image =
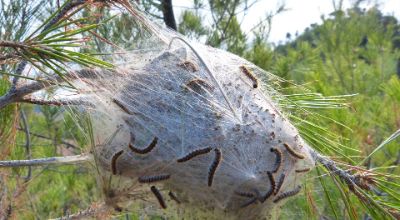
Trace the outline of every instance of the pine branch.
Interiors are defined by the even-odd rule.
[[[67,165],[72,164],[70,165],[82,163],[89,162],[93,160],[93,156],[90,154],[81,154],[79,155],[70,156],[58,157],[53,157],[36,159],[26,160],[18,160],[0,161],[0,168],[16,167],[35,166],[56,165]]]
[[[63,77],[57,76],[53,78],[49,78],[36,82],[26,85],[21,86],[14,90],[1,97],[0,98],[0,109],[4,108],[6,105],[17,102],[29,102],[29,98],[25,98],[25,96],[40,90],[53,86],[58,85],[62,82],[66,80],[66,79],[71,80],[79,78],[97,78],[96,70],[85,69],[75,72],[71,72]],[[43,105],[45,104],[45,100],[41,100]],[[38,104],[33,101],[31,103]]]
[[[310,152],[315,161],[320,163],[321,164],[333,174],[336,175],[348,185],[350,190],[354,193],[361,199],[364,199],[364,197],[359,195],[355,190],[355,186],[357,186],[360,188],[368,191],[372,189],[372,185],[367,181],[363,181],[363,177],[359,175],[354,175],[345,170],[342,169],[338,167],[336,163],[327,157],[322,155],[321,155],[315,151]]]
[[[40,134],[28,131],[30,132],[28,133],[32,136],[48,140],[53,140],[53,139],[47,136]],[[63,140],[61,140],[61,144],[67,145],[66,146],[68,149],[69,147],[74,149],[78,149],[77,145],[76,147],[75,145]],[[17,129],[21,131],[23,131],[25,130],[19,127]]]
[[[18,42],[8,41],[4,41],[0,40],[0,47],[11,47],[15,49],[18,48],[24,48],[29,47],[24,43]]]
[[[26,115],[23,109],[21,109],[20,112],[21,119],[23,126],[23,130],[25,133],[25,139],[26,157],[29,161],[31,158],[31,143],[30,130],[29,125],[27,121]],[[28,173],[26,177],[25,176],[25,181],[27,181],[31,179],[32,169],[30,165],[28,168]]]

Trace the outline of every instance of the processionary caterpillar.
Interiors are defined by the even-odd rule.
[[[296,152],[286,143],[283,144],[286,149],[289,153],[290,154],[294,157],[298,158],[299,159],[304,159],[304,155],[300,154]]]
[[[267,171],[268,179],[269,177],[271,187],[270,188],[266,194],[260,198],[260,202],[263,203],[274,193],[275,189],[275,184],[276,186],[274,178],[271,172],[269,171]]]
[[[117,159],[120,158],[118,157],[122,155],[124,151],[122,150],[118,152],[113,155],[111,161],[111,167],[112,173],[113,175],[117,175],[117,166],[116,168]]]
[[[214,89],[213,87],[204,80],[199,78],[196,78],[191,80],[185,85],[189,88],[198,93],[202,93],[200,92],[204,91],[203,87],[210,91],[213,91]]]
[[[214,160],[209,169],[208,176],[208,186],[211,187],[213,182],[214,175],[218,167],[222,157],[222,153],[221,153],[220,149],[216,148],[215,150],[214,148],[215,153],[215,157]]]
[[[246,202],[239,207],[244,208],[254,203],[256,203],[257,199],[257,197],[255,197],[251,199]]]
[[[161,193],[160,192],[155,186],[151,186],[151,190],[153,194],[154,194],[158,201],[160,205],[163,209],[166,209],[167,207],[165,202],[163,198]]]
[[[297,186],[296,188],[290,191],[285,192],[276,197],[273,201],[275,203],[276,203],[285,198],[293,196],[300,192],[301,188],[301,186]]]
[[[242,72],[253,82],[253,88],[257,88],[258,86],[258,80],[250,70],[246,67],[242,65],[242,66],[239,67]]]
[[[276,195],[279,191],[283,184],[285,178],[285,174],[281,174],[277,184],[276,187],[276,191],[275,189],[274,195]]]
[[[235,194],[239,196],[251,198],[255,197],[255,194],[250,192],[236,191],[235,190]]]
[[[146,154],[152,151],[156,145],[158,141],[158,138],[156,137],[155,136],[153,140],[146,148],[142,149],[141,149],[134,147],[132,143],[129,143],[129,148],[134,152],[138,154]]]
[[[173,200],[178,204],[182,203],[181,202],[177,197],[172,191],[169,191],[169,194],[168,194],[172,200]]]
[[[122,102],[117,99],[115,99],[114,97],[113,102],[125,112],[130,115],[134,115],[133,114]]]
[[[197,72],[199,69],[197,65],[192,62],[188,60],[186,61],[185,61],[182,63],[178,64],[178,66],[183,68],[191,72]]]
[[[185,156],[177,160],[178,163],[185,162],[190,160],[195,157],[200,155],[209,153],[212,149],[211,147],[208,147],[206,148],[195,150],[191,152]]]
[[[272,173],[276,173],[279,169],[281,167],[282,159],[282,153],[279,149],[275,148],[271,148],[270,151],[274,153],[275,153],[276,157],[276,161],[275,163],[274,170],[272,172]]]
[[[300,169],[294,171],[297,173],[299,173],[308,172],[312,169],[310,168],[306,168],[304,169]]]
[[[161,175],[147,176],[142,176],[138,178],[138,181],[141,183],[149,183],[156,182],[169,179],[170,178],[170,174],[159,174]]]

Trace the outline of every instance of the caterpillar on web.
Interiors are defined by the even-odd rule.
[[[279,169],[281,167],[282,159],[282,153],[279,149],[275,148],[271,148],[270,151],[274,153],[275,153],[276,157],[276,161],[275,163],[274,170],[272,172],[272,173],[276,173]]]
[[[188,60],[186,61],[185,61],[177,65],[178,66],[183,68],[191,72],[197,72],[199,69],[199,67],[195,64],[192,62]]]
[[[153,194],[154,194],[158,201],[160,205],[163,209],[166,209],[167,207],[164,199],[162,195],[158,189],[154,186],[151,186],[151,190]]]
[[[250,70],[246,67],[242,65],[242,66],[239,67],[242,72],[253,82],[253,88],[257,88],[258,86],[258,80]]]
[[[214,148],[215,153],[215,157],[214,160],[209,169],[208,176],[208,186],[211,187],[212,185],[214,176],[216,171],[218,167],[222,157],[222,153],[221,153],[220,149],[216,148],[215,150]]]
[[[257,202],[257,197],[255,197],[251,199],[244,203],[239,207],[244,208],[248,206]]]
[[[276,191],[275,189],[274,195],[276,195],[279,191],[283,184],[285,178],[285,174],[281,174],[277,184],[276,187]]]
[[[271,185],[269,190],[267,191],[265,195],[260,198],[260,202],[263,203],[272,195],[274,191],[276,186],[274,178],[271,172],[269,171],[267,171],[268,179],[269,177],[270,185]]]
[[[198,149],[191,152],[185,156],[177,160],[178,163],[185,162],[190,160],[195,157],[200,155],[209,153],[212,149],[211,147],[207,147],[207,148]]]
[[[182,203],[181,202],[177,197],[172,191],[169,191],[168,195],[170,195],[168,196],[178,204]]]
[[[125,103],[123,103],[119,100],[114,98],[112,101],[120,108],[125,112],[130,115],[134,115],[133,114],[124,104]]]
[[[124,151],[122,150],[118,152],[113,155],[111,161],[111,167],[112,173],[113,175],[117,175],[117,166],[116,168],[117,159],[122,155]]]
[[[279,202],[281,200],[295,195],[299,193],[301,189],[301,186],[297,186],[296,188],[290,191],[285,192],[276,197],[273,201],[275,203]]]
[[[140,149],[133,146],[132,142],[130,142],[128,147],[134,152],[138,154],[146,154],[152,151],[156,145],[158,141],[158,138],[156,137],[154,137],[153,141],[145,148],[144,149]]]
[[[196,93],[200,93],[204,91],[204,88],[210,91],[213,91],[214,89],[211,85],[204,80],[199,78],[197,78],[190,80],[187,84],[186,82],[186,87],[187,87],[196,92]]]
[[[142,176],[138,178],[138,181],[141,183],[149,183],[161,181],[166,180],[170,178],[170,174],[159,174],[161,175],[147,176]]]
[[[298,169],[294,171],[297,173],[299,173],[308,172],[312,169],[310,168],[307,168],[303,169]]]
[[[305,158],[304,155],[301,154],[296,152],[286,143],[283,144],[286,149],[289,153],[290,154],[294,157],[298,158],[299,159],[303,159]]]
[[[239,196],[251,198],[256,197],[254,193],[248,192],[239,191],[235,191],[235,194]]]

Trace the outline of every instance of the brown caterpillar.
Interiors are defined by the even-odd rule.
[[[138,181],[141,183],[149,183],[156,182],[169,179],[170,178],[170,174],[159,174],[161,175],[147,176],[142,176],[138,178]]]
[[[294,171],[297,173],[299,173],[308,172],[312,169],[310,168],[306,168],[304,169],[300,169]]]
[[[183,68],[189,71],[193,72],[197,72],[199,69],[197,65],[192,62],[188,60],[186,61],[185,61],[182,63],[178,64],[178,66]]]
[[[296,152],[286,143],[283,144],[286,149],[292,156],[297,158],[300,159],[304,159],[304,155],[300,154]]]
[[[257,197],[255,197],[251,199],[246,202],[239,207],[244,208],[252,204],[257,202]]]
[[[213,91],[214,89],[213,87],[204,80],[199,78],[196,78],[191,80],[185,85],[189,88],[198,93],[200,93],[205,90],[202,88],[205,88],[210,91]]]
[[[271,186],[269,190],[267,191],[265,195],[260,198],[260,202],[263,203],[274,193],[276,185],[275,182],[275,180],[271,172],[269,171],[267,171],[267,174],[270,181]]]
[[[169,194],[168,194],[172,200],[173,200],[178,204],[182,203],[180,201],[175,194],[171,191],[169,191]]]
[[[208,186],[211,187],[213,182],[214,175],[218,167],[221,160],[222,154],[220,150],[220,149],[217,148],[213,150],[215,151],[215,156],[214,160],[209,169],[208,176]]]
[[[125,112],[128,114],[133,115],[133,113],[128,109],[127,108],[122,102],[116,99],[113,99],[113,102]]]
[[[248,192],[239,191],[235,191],[235,194],[239,196],[251,198],[256,197],[254,193]]]
[[[134,152],[140,154],[144,154],[148,153],[152,151],[156,145],[158,141],[158,138],[156,137],[155,136],[153,140],[146,148],[142,149],[139,149],[135,147],[134,147],[132,143],[129,143],[129,148]]]
[[[118,157],[122,155],[124,151],[122,150],[118,152],[113,155],[111,161],[111,167],[112,173],[113,175],[117,175],[117,166],[116,168],[117,159],[120,158]]]
[[[276,197],[273,201],[275,203],[276,203],[283,199],[288,197],[293,196],[299,193],[301,189],[301,186],[297,186],[296,188],[290,191],[285,192]]]
[[[153,194],[154,194],[158,201],[160,205],[163,209],[166,209],[167,207],[165,202],[163,198],[161,193],[159,191],[155,186],[151,186],[151,190]]]
[[[276,195],[279,191],[283,184],[285,178],[285,174],[281,174],[277,184],[276,187],[276,191],[275,189],[274,195]]]
[[[206,148],[195,150],[191,152],[185,156],[177,160],[178,163],[184,162],[188,161],[193,158],[200,155],[209,153],[212,149],[211,147],[208,147]]]
[[[242,66],[239,67],[242,72],[253,82],[253,88],[257,88],[258,86],[258,80],[254,75],[249,69],[242,65]]]
[[[276,158],[275,167],[273,171],[272,172],[272,173],[276,173],[279,169],[281,167],[282,159],[282,153],[279,149],[275,148],[271,148],[270,151],[276,154]]]

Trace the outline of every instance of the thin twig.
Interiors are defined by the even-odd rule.
[[[35,133],[33,132],[29,132],[30,135],[40,138],[48,140],[53,140],[53,139],[47,136],[40,134]],[[79,148],[73,144],[70,143],[63,140],[61,140],[61,143],[67,146],[68,149],[68,147],[76,149]],[[25,130],[19,127],[17,129],[21,131],[23,131]]]
[[[26,156],[27,160],[30,160],[31,158],[31,141],[29,125],[26,118],[26,115],[23,109],[20,109],[21,119],[21,120],[23,124],[23,129],[25,133],[25,142]],[[31,177],[32,170],[31,166],[28,166],[28,173],[26,177],[25,176],[25,181],[29,181]]]
[[[94,107],[93,104],[84,100],[78,99],[71,99],[69,100],[65,99],[61,99],[51,100],[41,99],[29,97],[27,98],[25,97],[19,100],[21,102],[39,105],[54,106],[61,106],[70,105],[68,106],[75,105],[81,105],[90,106]]]
[[[56,165],[60,165],[77,164],[82,163],[89,162],[93,160],[93,156],[90,154],[81,154],[79,155],[70,156],[58,157],[53,157],[36,159],[26,160],[18,160],[0,161],[0,168],[14,167],[35,166],[41,166],[54,164]]]
[[[25,85],[23,85],[12,91],[10,91],[5,95],[0,97],[0,110],[7,105],[16,102],[24,101],[25,96],[32,93],[52,86],[59,85],[60,82],[67,80],[71,80],[79,78],[97,78],[98,76],[95,70],[88,69],[85,69],[67,74],[62,77],[58,76],[44,80]]]

